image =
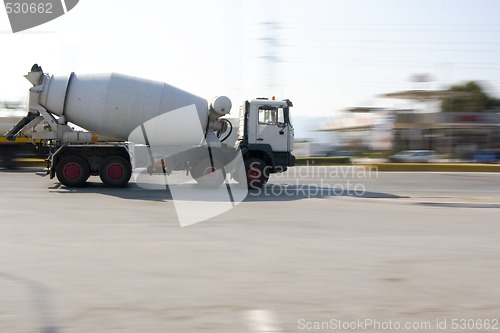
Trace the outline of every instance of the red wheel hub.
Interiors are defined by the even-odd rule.
[[[261,175],[261,171],[260,168],[253,166],[249,168],[247,172],[247,177],[252,180],[259,179]]]
[[[205,169],[204,176],[210,178],[210,179],[214,179],[216,176],[216,169],[213,167],[209,167]]]
[[[117,164],[111,164],[107,169],[107,175],[110,179],[115,180],[117,180],[123,177],[124,171],[121,165]]]
[[[79,165],[75,163],[68,163],[64,168],[63,172],[65,177],[70,180],[74,180],[79,178],[81,174],[81,169]]]

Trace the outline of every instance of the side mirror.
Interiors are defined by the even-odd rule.
[[[279,131],[280,136],[281,135],[284,135],[285,127],[286,129],[287,125],[286,123],[278,123],[278,126],[283,128]]]

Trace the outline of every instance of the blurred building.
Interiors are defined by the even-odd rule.
[[[393,145],[394,135],[394,122],[396,111],[386,108],[357,107],[345,110],[344,116],[324,123],[318,130],[322,132],[336,132],[337,149],[362,150],[378,151],[383,150],[391,150]]]
[[[479,112],[475,113],[453,112],[417,113],[398,113],[395,120],[394,127],[394,150],[419,149],[429,149],[444,153],[465,153],[477,150],[500,150],[500,109],[499,112]]]
[[[430,149],[442,153],[465,153],[477,150],[500,150],[500,112],[479,112],[475,113],[453,112],[434,112],[430,113],[414,112],[407,110],[401,110],[379,109],[377,116],[369,113],[355,117],[349,116],[325,123],[319,130],[336,132],[339,137],[339,149],[348,149],[377,151],[384,150],[398,151],[412,149]]]
[[[392,151],[429,149],[442,153],[469,153],[478,150],[487,150],[500,151],[500,110],[490,110],[486,112],[424,112],[420,110],[361,107],[346,109],[343,117],[330,122],[325,122],[319,131],[336,132],[339,137],[339,149],[349,149],[373,151]],[[418,102],[435,102],[444,99],[465,97],[469,93],[434,90],[411,90],[386,94],[382,97],[406,99]]]

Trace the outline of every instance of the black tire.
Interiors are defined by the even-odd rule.
[[[56,168],[56,175],[61,184],[65,185],[67,187],[80,187],[84,185],[90,176],[90,171],[89,166],[86,160],[79,156],[75,155],[69,155],[64,157],[57,163]]]
[[[269,170],[268,166],[266,162],[258,158],[251,158],[245,161],[245,166],[247,182],[249,188],[252,189],[261,188],[268,182],[269,178]]]
[[[101,180],[106,186],[113,187],[123,187],[127,185],[131,177],[132,173],[132,168],[130,163],[131,162],[120,156],[112,156],[105,159],[102,164],[99,171],[99,175]]]
[[[200,186],[206,188],[216,188],[220,186],[225,180],[226,175],[223,163],[219,159],[215,158],[212,160],[207,157],[197,162],[191,170],[191,174],[193,178],[197,181]]]

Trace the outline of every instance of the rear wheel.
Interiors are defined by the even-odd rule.
[[[225,173],[222,162],[219,159],[215,158],[212,160],[209,158],[205,158],[196,163],[196,164],[191,171],[193,178],[197,181],[200,186],[207,188],[217,188],[224,182],[226,174]]]
[[[79,187],[83,186],[86,182],[90,175],[90,170],[87,162],[82,157],[75,155],[69,155],[62,158],[58,163],[56,167],[56,175],[61,184],[65,185],[67,187]]]
[[[260,188],[264,186],[267,182],[269,178],[269,172],[268,167],[266,162],[258,158],[249,158],[245,163],[246,176],[249,189],[250,188]]]
[[[99,175],[102,181],[106,186],[115,187],[123,187],[127,185],[130,179],[132,174],[132,170],[130,162],[124,158],[120,156],[112,156],[105,159],[102,164],[99,171]]]

